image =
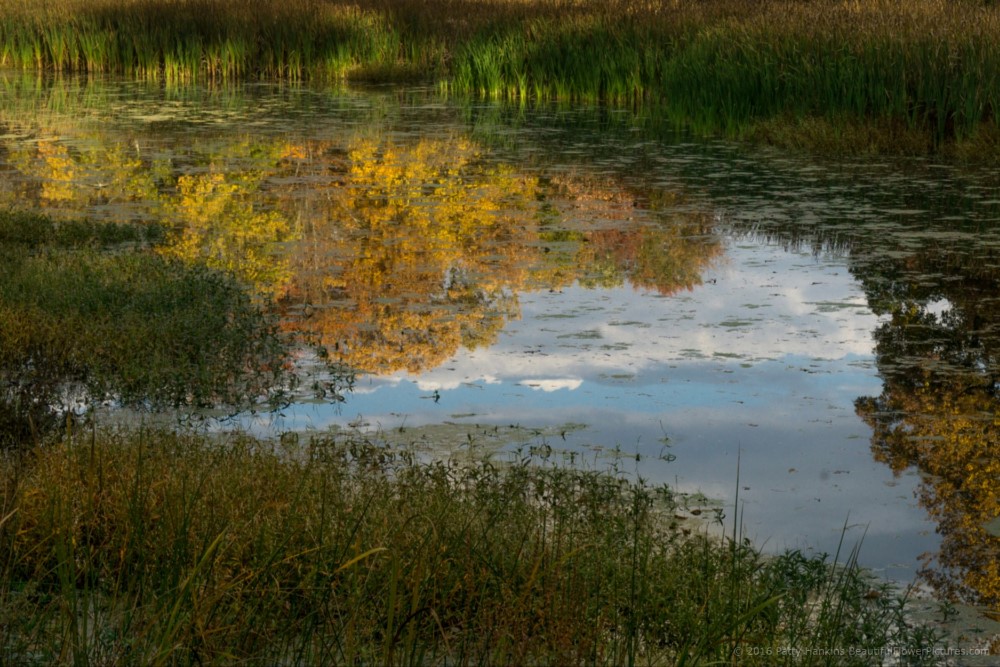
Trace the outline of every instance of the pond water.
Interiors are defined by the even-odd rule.
[[[278,302],[289,327],[305,328],[335,356],[363,371],[343,402],[307,396],[254,427],[280,429],[357,429],[432,452],[522,445],[552,448],[582,465],[607,466],[714,499],[730,514],[737,499],[744,533],[766,548],[835,552],[845,526],[847,547],[864,537],[861,561],[889,578],[910,582],[921,575],[939,590],[995,609],[1000,601],[1000,418],[996,415],[1000,384],[1000,173],[925,161],[818,161],[692,137],[632,112],[589,107],[521,108],[450,100],[424,89],[335,90],[259,84],[215,89],[73,79],[50,81],[0,74],[0,206],[36,209],[61,217],[165,222],[171,230],[161,252],[233,271]]]

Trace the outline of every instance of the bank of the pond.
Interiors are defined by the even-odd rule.
[[[706,132],[721,132],[807,148],[887,152],[923,152],[944,149],[978,158],[997,145],[997,108],[1000,97],[1000,6],[973,0],[913,2],[885,0],[857,3],[822,0],[811,2],[724,0],[665,4],[619,0],[615,2],[559,2],[555,0],[394,0],[257,2],[251,11],[237,0],[70,0],[38,6],[3,0],[0,22],[0,66],[40,72],[106,72],[161,79],[169,83],[256,77],[292,79],[431,80],[454,92],[527,101],[536,99],[601,100],[630,104],[654,104],[671,118]]]
[[[421,462],[411,452],[331,435],[260,440],[243,435],[211,436],[165,431],[86,429],[63,436],[1,465],[4,490],[0,535],[0,659],[7,664],[330,664],[690,664],[703,660],[737,664],[772,664],[779,651],[784,664],[852,664],[871,664],[871,657],[902,651],[931,658],[937,635],[907,620],[902,599],[858,569],[846,546],[840,563],[795,552],[766,558],[748,544],[687,535],[675,524],[676,499],[670,490],[628,481],[613,473],[559,466],[532,455],[461,463]]]

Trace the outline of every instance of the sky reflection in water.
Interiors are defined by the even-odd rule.
[[[704,285],[668,296],[626,286],[613,289],[571,288],[520,293],[521,319],[509,322],[492,347],[461,351],[441,365],[416,375],[405,373],[362,377],[345,405],[338,407],[307,405],[284,411],[283,427],[324,429],[332,425],[389,431],[405,427],[389,437],[406,442],[405,428],[436,423],[521,425],[531,427],[586,424],[559,437],[550,430],[544,439],[555,448],[585,452],[617,446],[642,460],[629,469],[654,482],[667,482],[684,492],[700,492],[724,502],[730,515],[737,488],[737,451],[740,455],[740,503],[745,533],[772,549],[797,548],[835,552],[845,523],[849,524],[848,542],[864,537],[863,561],[892,577],[907,580],[914,576],[915,554],[934,548],[933,526],[914,500],[915,476],[893,477],[891,471],[871,458],[869,428],[856,417],[852,402],[859,396],[878,394],[881,387],[872,356],[872,332],[879,319],[868,309],[862,292],[841,261],[744,241],[730,241],[723,262],[703,275]],[[661,459],[665,452],[677,457],[669,463]]]

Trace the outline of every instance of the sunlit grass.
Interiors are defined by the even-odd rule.
[[[142,430],[87,430],[46,443],[19,464],[4,463],[0,534],[0,659],[6,664],[358,664],[612,664],[685,664],[717,660],[729,664],[770,664],[776,649],[823,647],[858,651],[896,645],[912,650],[931,646],[932,636],[907,622],[901,598],[863,574],[852,557],[835,568],[828,559],[794,552],[768,559],[744,542],[723,541],[684,532],[676,524],[677,500],[669,490],[627,480],[615,473],[565,467],[526,451],[507,460],[423,463],[412,451],[327,435],[260,441],[244,435],[210,436]],[[786,664],[825,664],[825,658],[804,654]],[[836,664],[869,664],[859,656]]]
[[[234,0],[70,0],[58,4],[30,5],[4,0],[0,5],[0,66],[57,71],[120,73],[175,82],[256,76],[298,79],[308,77],[344,77],[354,66],[395,63],[399,52],[398,37],[381,14],[353,6],[307,0],[247,3]]]
[[[871,130],[899,125],[925,133],[932,148],[944,142],[972,140],[996,127],[1000,83],[1000,6],[970,0],[765,2],[741,0],[660,3],[620,0],[613,2],[554,0],[397,0],[256,2],[252,8],[235,0],[67,0],[42,6],[1,0],[0,66],[49,71],[115,72],[176,82],[245,77],[382,80],[425,78],[455,92],[520,100],[552,98],[654,104],[705,131],[755,134],[757,123],[791,117],[790,127],[813,118],[864,125]]]

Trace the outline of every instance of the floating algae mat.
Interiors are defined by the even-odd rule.
[[[276,305],[287,328],[306,332],[334,358],[358,370],[353,389],[335,400],[308,391],[280,414],[246,416],[243,423],[257,429],[351,429],[435,454],[546,447],[582,465],[604,466],[718,500],[731,511],[737,496],[744,533],[766,548],[835,552],[845,524],[848,543],[864,538],[860,562],[901,582],[922,579],[938,591],[993,608],[1000,602],[1000,581],[981,565],[1000,558],[995,505],[1000,493],[1000,303],[1000,173],[921,161],[818,161],[692,137],[626,111],[589,107],[514,107],[456,102],[424,89],[371,88],[364,91],[268,85],[175,88],[91,79],[42,81],[10,80],[0,90],[0,205],[40,210],[58,219],[158,222],[169,228],[156,252],[232,272]]]

